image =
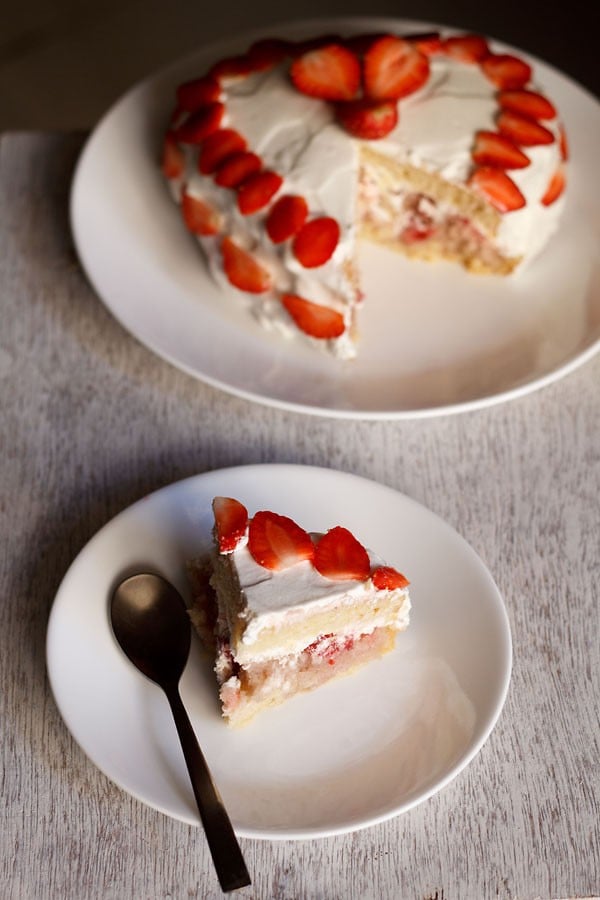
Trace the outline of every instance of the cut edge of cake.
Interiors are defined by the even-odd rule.
[[[403,161],[396,160],[374,148],[363,145],[360,149],[359,185],[357,211],[358,236],[412,258],[430,261],[443,260],[459,263],[468,271],[479,274],[508,275],[522,262],[523,257],[503,254],[493,242],[502,222],[500,212],[467,187],[448,181],[437,174]]]
[[[222,712],[229,726],[244,726],[261,711],[348,674],[392,651],[397,634],[408,627],[410,610],[409,581],[399,572],[362,546],[348,530],[338,526],[325,533],[308,533],[290,518],[262,509],[249,518],[245,505],[233,498],[217,497],[213,502],[215,518],[213,550],[210,557],[192,561],[188,567],[193,599],[190,618],[204,646],[213,654]]]
[[[216,282],[245,298],[259,324],[288,338],[296,335],[342,359],[355,357],[357,346],[357,312],[363,298],[356,266],[356,238],[363,238],[417,259],[454,261],[473,273],[507,276],[539,253],[558,223],[564,201],[567,140],[555,107],[535,83],[532,67],[522,57],[498,51],[479,34],[353,35],[335,40],[321,36],[301,43],[273,38],[256,41],[245,54],[216,62],[205,75],[181,85],[164,143],[162,167],[189,230],[199,239]],[[460,135],[435,135],[437,120],[455,124],[470,105]],[[459,80],[446,94],[440,65]],[[431,112],[424,134],[421,113],[432,103]],[[307,130],[303,136],[293,132],[294,116]],[[466,78],[477,80],[477,95],[461,82]],[[271,144],[268,123],[261,132],[264,115],[275,125]],[[330,184],[336,166],[346,175]],[[322,197],[316,183],[328,185]]]

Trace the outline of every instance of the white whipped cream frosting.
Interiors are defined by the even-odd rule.
[[[225,231],[243,247],[248,248],[274,275],[274,292],[248,299],[261,325],[288,335],[298,332],[277,297],[282,292],[291,292],[339,310],[350,327],[356,294],[343,263],[353,258],[355,202],[359,169],[359,142],[351,138],[335,121],[332,105],[299,93],[290,83],[287,63],[270,70],[226,82],[224,92],[226,115],[221,127],[233,127],[248,140],[248,148],[261,156],[265,168],[273,169],[285,179],[279,194],[299,193],[306,198],[311,216],[333,216],[341,227],[341,239],[330,261],[315,270],[304,268],[295,258],[288,243],[277,246],[270,241],[264,227],[266,212],[243,217],[237,208],[235,191],[223,189],[197,171],[195,149],[187,148],[187,173],[172,188],[177,200],[183,183],[189,193],[207,199],[225,215]],[[399,125],[384,139],[368,143],[380,152],[432,172],[463,186],[473,167],[471,151],[477,130],[494,130],[498,108],[495,98],[497,89],[476,64],[464,64],[443,55],[430,57],[430,79],[422,89],[399,102]],[[561,197],[547,208],[540,201],[560,161],[558,119],[543,123],[557,137],[553,144],[524,148],[532,163],[528,167],[508,172],[527,200],[524,208],[503,214],[496,242],[505,256],[531,259],[545,244],[557,226],[565,200]],[[214,278],[229,290],[233,290],[222,269],[218,238],[200,238]],[[351,337],[347,334],[326,343],[331,352],[345,359],[356,354]]]
[[[351,324],[356,293],[343,264],[353,257],[355,190],[358,168],[358,146],[336,125],[330,106],[299,93],[289,83],[286,65],[269,70],[230,81],[225,90],[226,115],[221,126],[234,128],[247,140],[249,150],[261,156],[264,167],[275,171],[285,179],[279,194],[300,194],[306,199],[312,219],[320,215],[334,217],[340,226],[341,239],[330,261],[314,270],[306,268],[297,261],[288,242],[278,246],[272,243],[265,230],[266,210],[246,217],[238,211],[235,191],[220,188],[213,180],[198,173],[194,150],[188,150],[187,170],[184,180],[189,194],[207,199],[225,215],[225,231],[241,246],[250,250],[274,275],[274,291],[251,299],[254,314],[264,327],[278,331],[286,337],[298,332],[278,298],[280,292],[289,292],[337,309],[344,317],[348,329]],[[201,238],[213,277],[228,290],[232,289],[222,269],[218,238]],[[342,359],[356,355],[353,343],[346,332],[340,338],[326,342],[330,351]]]
[[[496,99],[497,89],[476,64],[462,64],[442,56],[433,56],[430,60],[430,77],[423,89],[399,102],[399,123],[384,140],[376,142],[377,149],[397,159],[405,159],[417,166],[439,174],[449,181],[463,186],[473,168],[471,153],[476,132],[484,130],[495,131],[498,106]],[[522,148],[532,162],[526,168],[509,170],[508,174],[525,197],[526,205],[520,209],[503,214],[496,242],[506,256],[531,258],[541,249],[555,230],[562,211],[562,198],[547,208],[540,202],[552,176],[561,163],[558,119],[543,123],[556,137],[552,144]]]
[[[334,605],[354,604],[364,598],[365,602],[371,599],[377,591],[371,579],[338,581],[326,578],[319,573],[310,560],[301,561],[284,570],[270,570],[257,563],[248,550],[247,537],[238,544],[234,551],[220,556],[229,567],[231,582],[242,596],[244,625],[241,643],[245,648],[250,648],[265,629],[287,627],[301,620],[308,614]],[[374,615],[370,622],[370,630],[392,624],[400,630],[408,625],[410,606],[408,587],[394,590],[406,598],[399,611],[397,622],[390,623],[389,614],[384,607],[380,616]],[[385,562],[372,551],[368,551],[372,571]],[[292,651],[299,652],[306,646],[300,642]],[[347,634],[354,633],[351,624],[347,630]],[[261,658],[252,653],[252,659]]]

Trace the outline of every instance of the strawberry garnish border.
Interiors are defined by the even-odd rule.
[[[367,551],[363,544],[345,527],[335,526],[324,533],[319,535],[314,542],[315,551],[312,555],[307,554],[298,561],[310,562],[313,569],[325,579],[338,582],[349,581],[361,583],[373,579],[373,586],[378,590],[406,589],[410,583],[408,579],[396,569],[385,563],[377,562],[371,566]],[[332,577],[320,573],[317,558],[317,549],[323,539],[329,540],[335,538],[336,532],[343,532],[346,541],[353,542],[357,548],[369,561],[365,566],[365,574],[363,578],[355,577]],[[276,520],[284,520],[304,535],[310,535],[294,519],[268,510],[259,510],[250,517],[245,506],[239,501],[234,498],[217,497],[213,501],[213,508],[216,516],[215,502],[220,501],[236,504],[246,516],[246,521],[244,533],[236,533],[235,541],[227,542],[224,548],[220,548],[220,552],[227,553],[237,548],[241,544],[244,534],[248,537],[252,529],[253,522],[270,518]],[[270,571],[281,571],[293,566],[295,562],[274,568],[261,562],[260,558],[261,554],[255,555],[252,551],[252,543],[249,539],[247,545],[248,551],[257,564]],[[379,575],[385,575],[386,580],[394,580],[398,582],[394,587],[381,587],[376,584]]]
[[[202,146],[202,142],[221,129],[227,111],[223,99],[224,82],[232,78],[244,78],[256,72],[264,71],[287,59],[291,68],[303,53],[338,45],[351,50],[360,62],[362,72],[360,91],[363,86],[364,73],[363,62],[366,55],[376,42],[389,35],[375,34],[344,39],[332,36],[297,43],[275,39],[257,42],[250,47],[247,53],[211,66],[204,76],[177,88],[178,103],[172,115],[165,139],[162,162],[163,173],[167,179],[176,181],[182,174],[176,162],[185,145]],[[466,33],[452,35],[444,40],[436,31],[426,35],[398,35],[404,40],[411,43],[424,58],[445,55],[456,57],[452,50],[458,42],[480,38],[483,49],[470,59],[457,60],[466,65],[477,65],[485,76],[497,86],[498,118],[502,115],[502,95],[507,91],[526,91],[530,89],[532,73],[527,63],[512,54],[492,52],[483,37]],[[265,224],[269,212],[276,202],[286,195],[283,177],[282,184],[265,202],[264,207],[250,210],[249,215],[265,212]],[[201,85],[200,96],[206,95],[203,102],[197,107],[187,100],[191,85]],[[478,164],[473,159],[473,166],[465,185],[476,192]],[[272,244],[289,245],[293,254],[296,231],[283,241],[274,241],[264,229]],[[517,150],[527,155],[529,145],[520,145],[515,137],[511,138]],[[235,190],[239,196],[247,179],[243,179],[239,184],[222,190]],[[502,162],[498,160],[497,167],[503,173],[502,177],[511,180]],[[507,66],[506,81],[498,80],[498,69],[502,73],[502,66]],[[213,179],[218,183],[220,165],[214,172],[204,175]],[[309,213],[302,227],[313,222],[318,215]],[[260,167],[247,178],[266,172],[260,160]],[[504,215],[512,211],[496,207],[497,211]],[[564,136],[564,126],[559,122],[560,135]],[[514,74],[519,79],[517,84],[510,79]],[[564,159],[560,174],[564,180]],[[549,193],[547,187],[539,201]],[[395,101],[399,106],[405,97]],[[305,265],[301,258],[297,258],[300,265]],[[560,137],[561,146],[565,141],[564,137]],[[532,117],[530,121],[541,123]],[[334,247],[330,257],[336,252]]]

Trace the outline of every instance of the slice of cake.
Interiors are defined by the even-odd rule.
[[[409,621],[410,603],[407,578],[363,547],[347,529],[338,526],[323,534],[310,534],[289,518],[269,511],[258,511],[250,518],[243,504],[232,498],[216,497],[212,504],[215,516],[214,551],[209,563],[192,565],[194,600],[191,618],[204,643],[214,649],[216,656],[215,668],[224,716],[231,725],[243,725],[264,708],[282,703],[299,692],[311,690],[340,675],[346,674],[393,649],[396,633],[405,629]]]
[[[164,144],[163,168],[186,225],[202,244],[213,276],[227,290],[247,299],[259,322],[288,336],[299,333],[343,359],[356,353],[356,313],[362,299],[355,241],[363,237],[422,260],[452,259],[472,272],[506,275],[541,251],[558,224],[565,184],[566,141],[554,106],[535,83],[530,64],[515,55],[496,52],[486,39],[472,34],[446,36],[435,34],[402,36],[387,34],[341,38],[323,37],[300,43],[271,39],[255,43],[244,55],[219,61],[199,78],[181,85]]]

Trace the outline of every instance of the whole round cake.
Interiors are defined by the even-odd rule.
[[[253,44],[244,55],[221,60],[197,78],[178,86],[175,106],[164,141],[162,169],[188,229],[200,241],[215,280],[247,299],[261,324],[286,336],[301,335],[342,359],[357,354],[357,310],[363,301],[356,259],[356,240],[368,239],[422,260],[446,259],[458,262],[471,272],[507,276],[540,252],[557,226],[564,200],[567,143],[555,106],[536,83],[530,64],[516,55],[494,51],[492,43],[477,34],[368,34],[345,37],[328,35],[297,43],[269,37]]]

